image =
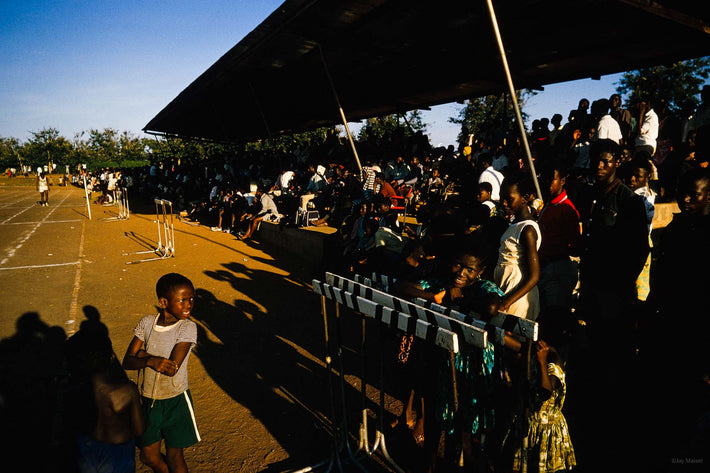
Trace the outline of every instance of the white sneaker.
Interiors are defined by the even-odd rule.
[[[213,226],[215,227],[211,227],[211,231],[216,231],[214,232],[221,231],[221,227]]]

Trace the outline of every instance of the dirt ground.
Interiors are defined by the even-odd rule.
[[[156,313],[155,281],[166,272],[182,272],[194,282],[198,301],[192,317],[198,326],[198,344],[189,361],[189,377],[202,441],[184,451],[190,472],[245,472],[298,470],[328,459],[331,452],[331,406],[325,364],[324,331],[319,299],[311,293],[310,282],[318,271],[294,256],[274,253],[256,242],[247,244],[226,233],[212,232],[204,226],[192,226],[175,218],[173,222],[175,257],[137,263],[155,254],[134,254],[153,250],[165,239],[152,204],[132,204],[130,219],[116,219],[118,207],[92,204],[89,220],[83,189],[56,186],[51,189],[48,208],[37,205],[38,193],[31,187],[0,188],[0,334],[5,365],[2,373],[17,380],[19,393],[23,382],[33,387],[46,382],[34,367],[55,364],[58,358],[46,347],[79,329],[82,322],[94,313],[107,327],[117,355],[121,359],[132,336],[133,327],[144,314]],[[346,406],[359,405],[356,351],[348,346],[359,343],[360,322],[343,317]],[[36,427],[51,444],[58,413],[49,405]],[[26,395],[19,402],[19,408],[39,405],[47,400]],[[402,407],[398,401],[388,396],[385,403],[392,412]],[[42,358],[26,344],[43,342]],[[357,408],[348,408],[352,426],[357,424]],[[13,410],[17,405],[0,398],[0,407]],[[367,395],[375,400],[379,393],[370,386]],[[370,458],[370,470],[380,467]],[[149,471],[138,462],[137,471]],[[341,417],[336,399],[337,419]]]

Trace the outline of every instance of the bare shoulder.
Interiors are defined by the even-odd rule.
[[[113,412],[120,412],[129,407],[133,403],[139,401],[139,393],[136,385],[132,382],[129,382],[118,385],[114,385],[108,393],[108,395]]]

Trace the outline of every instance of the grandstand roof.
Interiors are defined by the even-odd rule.
[[[440,0],[434,1],[390,0],[288,0],[195,80],[149,122],[144,132],[225,141],[251,140],[342,123],[326,70],[325,61],[347,119],[353,121],[507,91],[505,76],[485,0]],[[515,88],[535,88],[547,84],[603,75],[710,55],[710,19],[703,3],[690,0],[493,0]]]

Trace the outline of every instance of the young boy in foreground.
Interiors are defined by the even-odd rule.
[[[157,280],[156,291],[161,312],[157,315],[149,315],[142,318],[134,330],[134,336],[123,359],[123,367],[128,370],[143,370],[143,381],[140,386],[146,426],[145,432],[138,440],[141,461],[158,473],[188,472],[182,450],[201,440],[196,424],[192,400],[189,390],[187,366],[189,355],[197,340],[197,326],[189,319],[194,303],[194,286],[188,278],[176,273],[169,273]],[[161,442],[164,438],[166,454],[161,453]]]

